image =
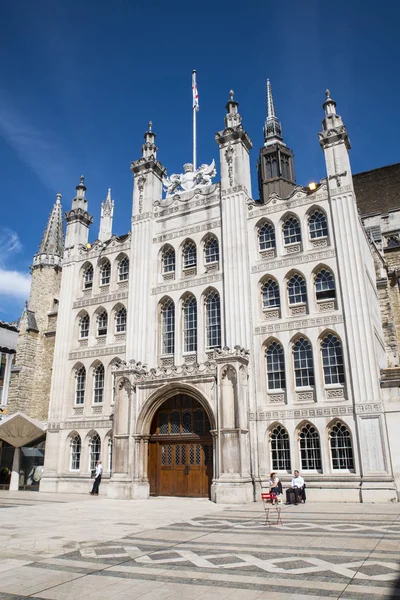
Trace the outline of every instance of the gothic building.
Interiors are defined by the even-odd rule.
[[[224,128],[215,135],[220,161],[220,182],[212,183],[213,167],[185,165],[184,174],[168,177],[158,155],[151,123],[146,133],[141,157],[130,165],[134,177],[131,230],[119,238],[112,233],[114,205],[110,191],[102,205],[98,240],[88,244],[91,221],[83,176],[66,217],[66,234],[61,265],[60,197],[49,222],[58,222],[52,246],[43,247],[33,262],[33,278],[47,277],[39,287],[47,297],[32,297],[21,330],[28,347],[35,336],[35,358],[43,356],[44,347],[55,340],[42,491],[88,491],[91,468],[99,457],[104,461],[103,492],[112,498],[147,498],[150,494],[210,497],[213,501],[240,503],[254,500],[275,470],[285,483],[295,468],[303,472],[313,500],[382,501],[396,500],[400,479],[400,448],[397,438],[400,416],[398,349],[400,322],[398,272],[389,259],[389,237],[384,249],[374,233],[371,218],[384,219],[361,208],[361,221],[349,157],[350,137],[328,91],[319,141],[325,157],[327,178],[306,187],[296,185],[293,152],[286,146],[268,82],[264,143],[258,159],[259,201],[252,198],[250,163],[251,144],[232,92],[227,104]],[[31,364],[22,352],[14,386],[43,386],[42,399],[48,399],[45,375],[29,373]],[[46,419],[38,405],[30,416]],[[57,310],[56,338],[50,319]]]

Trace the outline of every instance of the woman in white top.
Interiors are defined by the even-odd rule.
[[[272,492],[278,495],[279,493],[279,478],[277,477],[275,472],[272,472],[270,475],[269,486],[270,484],[270,492]]]

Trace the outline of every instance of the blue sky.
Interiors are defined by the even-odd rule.
[[[0,246],[0,320],[18,319],[29,288],[29,268],[57,193],[61,190],[63,209],[68,210],[80,176],[84,173],[90,212],[95,216],[91,239],[97,238],[100,204],[111,186],[115,204],[114,232],[121,235],[129,230],[132,190],[130,162],[140,156],[143,134],[150,119],[157,135],[158,157],[170,172],[181,172],[183,163],[191,161],[191,69],[197,69],[200,109],[198,116],[198,163],[219,161],[213,133],[222,129],[229,89],[234,89],[244,126],[252,139],[253,197],[258,198],[255,167],[265,115],[265,80],[271,78],[277,114],[282,122],[285,142],[294,150],[297,180],[301,185],[324,177],[324,163],[317,136],[320,127],[325,88],[329,87],[348,128],[352,145],[351,157],[353,173],[400,161],[396,119],[400,95],[398,25],[400,10],[397,1],[389,0],[383,5],[369,0],[339,0],[332,2],[287,0],[283,3],[260,0],[222,2],[205,0],[201,3],[118,0],[66,0],[15,1],[3,3],[0,24],[0,159],[1,189]]]

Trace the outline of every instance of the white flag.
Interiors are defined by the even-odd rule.
[[[197,71],[193,70],[192,75],[192,82],[193,102],[193,108],[197,111],[199,110],[199,106],[198,93],[196,79],[196,72]]]

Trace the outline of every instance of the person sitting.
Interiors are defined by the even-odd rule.
[[[271,472],[269,482],[270,489],[270,493],[275,494],[276,498],[281,492],[281,486],[279,478],[277,477],[275,472]],[[274,504],[277,498],[276,499],[271,502]]]
[[[297,505],[299,501],[299,496],[301,493],[301,498],[305,504],[306,499],[305,490],[305,483],[303,478],[299,475],[299,471],[295,469],[294,474],[291,483],[291,487],[286,490],[286,504],[291,504],[290,499],[292,494],[294,493],[295,501],[295,505]]]

